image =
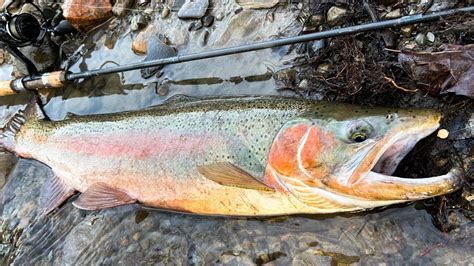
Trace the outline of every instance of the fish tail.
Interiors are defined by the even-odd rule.
[[[25,109],[16,111],[8,120],[5,124],[3,128],[0,129],[0,152],[14,152],[15,144],[15,138],[18,133],[25,124],[29,121],[33,120],[37,120],[43,115],[41,110],[37,102],[37,98],[33,97],[29,104],[27,105]]]

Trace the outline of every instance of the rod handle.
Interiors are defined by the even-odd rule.
[[[22,92],[50,88],[61,88],[67,83],[66,76],[66,71],[57,71],[53,72],[47,73],[34,77],[27,77],[16,79],[4,81],[0,81],[0,96],[10,95]]]
[[[12,84],[13,80],[7,80],[5,81],[0,81],[0,96],[4,96],[14,94],[17,92],[12,89]]]

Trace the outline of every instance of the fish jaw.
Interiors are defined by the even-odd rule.
[[[272,159],[278,149],[271,149],[269,158],[268,175],[266,179],[273,187],[292,194],[303,202],[314,207],[325,207],[326,211],[355,208],[364,209],[427,198],[452,192],[460,188],[462,181],[462,171],[456,168],[443,175],[426,178],[404,178],[391,176],[400,162],[418,141],[434,132],[438,128],[441,117],[440,113],[432,110],[403,110],[393,114],[357,118],[342,121],[324,122],[311,121],[285,128],[285,132],[279,134],[273,143],[274,147],[288,147],[296,143],[297,148],[287,149],[286,153],[278,152],[288,157],[289,151],[295,153],[295,159],[290,171],[283,171],[278,161]],[[374,135],[362,143],[351,143],[342,137],[341,131],[346,132],[347,127],[362,121],[367,122],[373,126]],[[307,150],[314,150],[313,161],[309,164],[301,163],[301,158],[308,158]],[[282,139],[288,142],[279,145]],[[299,127],[299,131],[289,129]],[[313,149],[305,147],[312,144]],[[316,142],[318,149],[314,149]],[[314,135],[310,132],[319,132]]]
[[[400,121],[392,130],[393,133],[387,135],[369,147],[366,156],[352,172],[341,179],[340,176],[324,181],[330,188],[341,193],[363,198],[367,200],[380,201],[409,201],[422,199],[449,193],[460,188],[462,180],[462,171],[457,168],[452,169],[449,173],[439,176],[423,178],[404,178],[391,176],[402,159],[413,147],[418,141],[434,132],[439,126],[439,122],[442,116],[437,112],[431,112],[425,111],[417,116],[410,117],[406,114],[401,114]],[[383,166],[381,162],[385,162],[387,166]]]

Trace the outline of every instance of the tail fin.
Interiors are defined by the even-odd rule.
[[[19,110],[11,116],[0,131],[0,152],[5,151],[14,152],[15,142],[15,137],[25,123],[30,120],[36,120],[40,118],[44,117],[43,113],[37,103],[37,98],[33,96],[33,98],[24,110]]]

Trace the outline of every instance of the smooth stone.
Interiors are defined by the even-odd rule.
[[[214,16],[210,15],[205,17],[204,17],[202,21],[204,27],[208,27],[212,26],[212,25],[214,21]]]
[[[414,27],[413,25],[407,25],[409,26],[405,26],[400,29],[400,33],[405,37],[410,37]]]
[[[71,24],[75,28],[79,31],[86,32],[97,26],[106,20],[113,15],[112,10],[112,6],[109,0],[67,0],[62,4],[63,15]]]
[[[388,13],[383,17],[386,19],[393,19],[401,17],[401,10],[399,9],[395,9],[397,10],[394,10]]]
[[[327,13],[327,22],[332,26],[340,25],[344,23],[347,14],[347,10],[346,9],[334,6],[330,8]]]
[[[420,33],[416,35],[415,38],[415,42],[419,45],[424,45],[426,42],[426,35],[422,33]]]
[[[433,42],[435,41],[435,36],[432,32],[428,32],[426,35],[427,40],[432,43]]]
[[[162,18],[160,19],[165,19],[169,16],[170,12],[170,8],[167,6],[165,6],[161,13],[160,17]]]
[[[186,0],[186,1],[183,6],[179,9],[178,13],[178,17],[182,19],[197,19],[202,18],[205,14],[207,10],[209,4],[209,0]]]

